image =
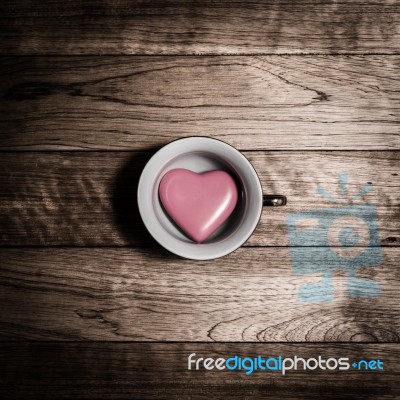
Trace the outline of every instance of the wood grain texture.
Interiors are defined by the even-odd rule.
[[[400,28],[400,4],[389,0],[381,1],[337,1],[304,0],[293,2],[285,0],[245,1],[134,1],[68,1],[64,2],[50,1],[44,3],[19,1],[3,1],[0,7],[0,54],[67,54],[222,54],[321,53],[325,54],[346,53],[375,53],[391,54],[399,52]]]
[[[400,3],[389,0],[343,1],[302,0],[134,1],[121,0],[55,1],[4,0],[0,2],[0,319],[0,398],[66,398],[115,399],[196,398],[353,399],[399,399],[400,311],[400,175]],[[255,166],[266,193],[285,193],[290,201],[286,208],[266,209],[255,233],[244,247],[221,259],[202,263],[178,258],[159,247],[143,227],[135,202],[139,174],[154,151],[171,140],[191,135],[217,137],[239,148]],[[378,297],[349,297],[349,289],[360,290],[346,272],[332,262],[327,253],[348,251],[342,247],[309,247],[300,228],[298,248],[289,248],[286,216],[298,211],[319,210],[320,223],[332,220],[331,203],[315,193],[318,183],[337,199],[340,195],[338,173],[348,172],[348,199],[368,183],[374,189],[353,204],[376,204],[382,259],[373,266],[359,265],[356,277],[375,281],[381,290]],[[194,352],[203,357],[274,355],[313,357],[379,358],[385,362],[385,372],[296,371],[283,377],[280,373],[243,373],[187,370],[187,356]],[[325,270],[333,270],[333,300],[325,302],[304,302],[298,292],[305,284],[320,282]],[[357,215],[369,224],[375,218],[372,206]],[[358,246],[355,251],[370,251]]]
[[[3,78],[0,84],[0,150],[140,150],[162,145],[169,140],[192,135],[212,136],[227,141],[241,150],[287,149],[291,150],[340,149],[347,150],[378,149],[400,149],[400,56],[340,57],[295,57],[269,56],[265,57],[29,57],[0,59],[0,71]]]
[[[143,247],[156,245],[145,229],[138,212],[136,196],[139,177],[152,152],[102,152],[20,153],[2,153],[0,160],[0,244],[10,246],[20,245],[47,246],[58,245],[75,246],[122,246],[131,245]],[[288,206],[264,209],[258,228],[246,244],[253,246],[285,246],[289,245],[286,218],[290,212],[321,209],[320,220],[329,219],[333,216],[326,210],[336,205],[316,193],[317,185],[321,185],[335,198],[340,199],[341,195],[338,174],[343,171],[348,173],[348,200],[369,182],[374,189],[353,204],[371,203],[376,205],[382,246],[398,246],[400,242],[400,178],[399,174],[400,153],[387,151],[361,152],[243,152],[258,172],[265,193],[283,194],[288,197]],[[368,222],[375,217],[368,211],[361,211],[359,216]]]
[[[397,248],[382,248],[383,260],[381,265],[358,268],[358,277],[371,279],[379,284],[381,292],[379,297],[349,297],[346,290],[355,288],[348,281],[345,271],[337,271],[333,278],[333,300],[326,302],[304,302],[298,297],[299,290],[304,284],[321,282],[321,273],[332,266],[324,248],[303,248],[296,260],[308,265],[321,257],[321,264],[316,266],[314,272],[299,275],[297,269],[292,269],[290,248],[242,248],[228,256],[214,261],[200,262],[182,259],[160,249],[71,248],[1,249],[0,284],[0,336],[2,340],[48,340],[169,341],[321,342],[400,342],[400,317],[398,311],[400,300],[400,255]],[[326,294],[330,289],[323,289],[320,294]]]
[[[305,399],[398,399],[399,345],[359,344],[331,344],[323,346],[312,344],[228,344],[104,343],[13,343],[0,345],[0,369],[3,383],[0,387],[2,398],[29,398],[36,396],[45,399],[63,398],[132,399],[189,398],[194,399],[225,398],[240,399],[263,399],[270,398],[282,400]],[[313,358],[319,355],[325,359],[332,357],[345,357],[357,361],[361,358],[383,360],[385,371],[357,371],[353,369],[346,371],[302,371],[288,371],[284,377],[279,371],[256,371],[247,377],[243,371],[187,370],[187,357],[194,352],[200,357],[228,358],[232,355],[247,356],[279,356]]]

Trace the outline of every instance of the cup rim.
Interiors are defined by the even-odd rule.
[[[178,138],[168,143],[155,152],[146,164],[140,176],[137,193],[137,199],[139,211],[143,222],[151,236],[163,247],[169,251],[181,257],[194,260],[210,260],[223,257],[231,253],[239,248],[251,237],[259,223],[262,214],[263,202],[263,192],[261,182],[256,170],[249,160],[238,150],[233,146],[219,139],[206,136],[187,136],[189,137]],[[216,243],[205,243],[201,244],[191,243],[188,249],[188,243],[177,243],[174,245],[172,240],[165,235],[159,230],[166,232],[157,219],[154,212],[149,209],[149,203],[148,199],[150,191],[153,188],[154,182],[151,178],[154,172],[157,168],[161,168],[164,153],[169,152],[177,143],[182,141],[191,142],[196,146],[192,147],[194,151],[199,151],[197,146],[205,141],[211,141],[228,150],[230,154],[236,156],[246,167],[250,171],[256,185],[258,192],[255,196],[259,198],[258,204],[258,212],[246,233],[243,237],[239,237],[234,244],[231,244],[224,249],[220,249],[210,254],[210,249]],[[199,248],[208,251],[200,252],[193,250]],[[185,154],[186,152],[174,155],[177,157],[181,154]],[[226,238],[232,237],[233,233]],[[193,251],[188,250],[191,247]]]

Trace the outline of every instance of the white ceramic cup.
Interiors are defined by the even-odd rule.
[[[254,231],[259,221],[262,211],[263,205],[279,206],[287,204],[285,196],[279,195],[263,195],[262,187],[258,176],[254,168],[241,152],[226,143],[219,140],[207,137],[189,137],[173,141],[160,149],[147,163],[141,175],[138,187],[138,206],[143,222],[150,233],[159,244],[176,255],[190,259],[199,260],[208,260],[221,257],[232,252],[244,244]],[[167,215],[161,204],[159,197],[159,187],[162,177],[169,171],[177,168],[183,168],[198,173],[219,169],[229,172],[236,180],[239,191],[238,203],[234,211],[224,224],[205,242],[200,244],[195,243],[186,236]]]

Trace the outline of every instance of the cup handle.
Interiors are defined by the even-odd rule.
[[[286,196],[282,195],[263,195],[263,206],[284,206],[287,204],[287,200]]]

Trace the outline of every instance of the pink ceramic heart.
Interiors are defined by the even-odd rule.
[[[162,204],[169,215],[175,222],[190,238],[199,243],[203,242],[219,228],[227,219],[233,211],[237,203],[238,195],[238,191],[235,183],[232,177],[226,171],[218,170],[200,174],[184,169],[175,169],[166,173],[162,179],[159,188],[159,193]]]

